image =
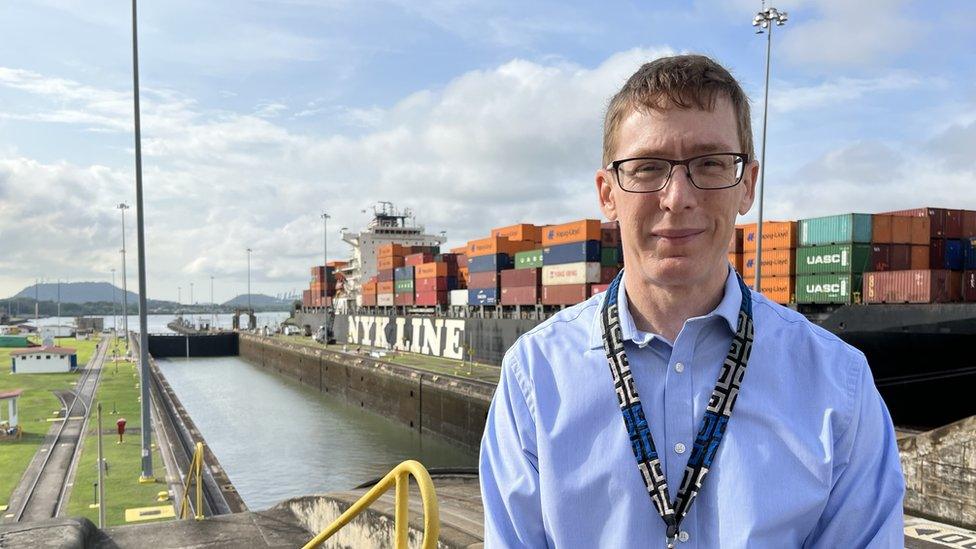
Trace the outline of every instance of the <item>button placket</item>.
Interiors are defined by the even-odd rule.
[[[667,460],[666,471],[671,497],[675,497],[686,466],[688,445],[694,440],[694,397],[693,376],[684,371],[688,365],[688,358],[694,356],[694,346],[699,334],[699,330],[695,323],[687,323],[675,340],[667,375],[665,402],[666,416],[666,447],[671,449],[672,459]]]

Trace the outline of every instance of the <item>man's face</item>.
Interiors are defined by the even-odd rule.
[[[737,214],[745,214],[752,205],[758,164],[754,160],[746,166],[741,182],[734,187],[716,190],[702,190],[693,186],[684,167],[676,166],[665,189],[650,193],[632,193],[621,190],[612,172],[605,169],[597,170],[596,181],[603,212],[609,219],[619,221],[626,267],[648,282],[661,286],[694,286],[714,279],[719,271],[724,275],[727,262],[726,254]],[[727,96],[716,99],[714,111],[671,108],[641,112],[633,111],[622,122],[618,130],[617,145],[613,158],[620,159],[647,156],[680,160],[710,152],[747,152],[740,149],[735,113]]]

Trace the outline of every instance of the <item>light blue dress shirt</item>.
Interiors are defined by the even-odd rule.
[[[714,464],[681,527],[677,548],[904,547],[902,504],[904,484],[892,423],[862,353],[793,311],[752,293],[755,341],[738,400]],[[513,547],[608,548],[665,547],[664,524],[654,508],[639,473],[616,397],[602,342],[600,315],[602,293],[549,319],[521,337],[505,356],[500,381],[491,405],[481,446],[480,467],[487,548]],[[635,329],[623,283],[618,290],[622,331],[634,378],[663,467],[673,501],[707,403],[734,332],[742,292],[730,268],[722,301],[712,313],[686,321],[674,342]]]

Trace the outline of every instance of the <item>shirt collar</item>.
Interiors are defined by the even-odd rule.
[[[736,332],[742,296],[736,273],[729,264],[723,298],[715,309],[706,315],[691,320],[713,317],[718,316],[724,319],[732,333]],[[638,331],[629,309],[629,303],[623,279],[618,288],[617,300],[620,305],[619,310],[622,338],[637,343],[647,343],[658,335]],[[603,348],[602,329],[602,312],[603,300],[601,300],[591,325],[590,342],[590,349]]]

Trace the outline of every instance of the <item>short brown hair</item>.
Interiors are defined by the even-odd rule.
[[[736,116],[741,152],[748,154],[751,160],[754,156],[754,149],[751,125],[749,100],[735,78],[723,67],[708,57],[700,55],[679,55],[656,59],[641,66],[610,101],[605,117],[603,143],[603,166],[610,165],[617,143],[617,134],[621,122],[633,110],[639,111],[672,108],[712,110],[719,94],[724,94],[731,100]]]

